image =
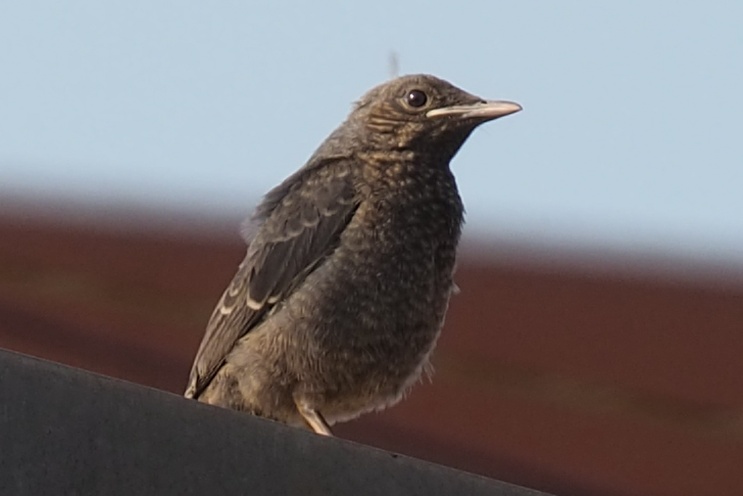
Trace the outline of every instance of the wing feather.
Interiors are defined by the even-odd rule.
[[[211,316],[192,368],[186,397],[197,397],[206,387],[224,362],[225,358],[237,341],[258,324],[272,307],[293,292],[301,283],[339,244],[340,235],[359,206],[350,172],[351,164],[343,160],[334,160],[329,163],[302,169],[267,194],[251,220],[251,232],[246,256]]]

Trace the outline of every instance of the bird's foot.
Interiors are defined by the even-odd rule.
[[[308,425],[315,433],[326,436],[333,436],[332,431],[320,412],[310,407],[300,400],[301,401],[294,401],[300,414]]]

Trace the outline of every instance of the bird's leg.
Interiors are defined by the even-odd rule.
[[[321,435],[329,436],[333,436],[329,426],[323,417],[320,412],[306,405],[303,401],[299,400],[300,401],[295,401],[298,411],[305,421],[314,432]]]

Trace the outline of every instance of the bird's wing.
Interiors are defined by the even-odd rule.
[[[355,194],[348,163],[337,161],[324,166],[301,170],[269,193],[256,211],[253,219],[257,226],[249,241],[247,254],[230,284],[222,296],[210,319],[192,368],[186,397],[197,397],[210,382],[223,363],[226,356],[237,341],[259,323],[269,309],[288,295],[337,247],[340,235],[358,207],[358,200]]]

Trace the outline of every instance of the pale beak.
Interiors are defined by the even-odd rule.
[[[522,106],[517,103],[509,101],[504,101],[492,100],[490,101],[480,101],[472,104],[444,107],[430,110],[425,114],[429,118],[448,117],[446,116],[455,117],[461,119],[472,119],[486,121],[509,115],[522,110]]]

